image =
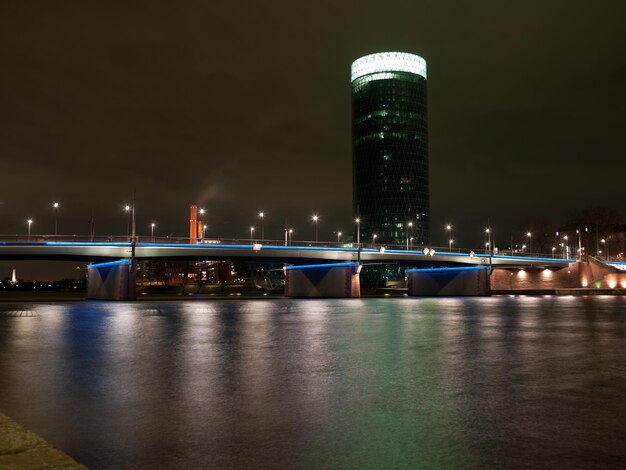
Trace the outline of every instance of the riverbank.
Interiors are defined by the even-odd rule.
[[[8,470],[19,469],[19,470],[42,469],[87,470],[85,466],[78,463],[66,454],[35,434],[0,412],[0,468]]]

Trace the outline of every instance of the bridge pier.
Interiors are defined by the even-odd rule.
[[[454,267],[419,269],[410,269],[406,270],[408,293],[409,296],[487,296],[491,294],[490,285],[489,267],[485,266],[474,266],[470,267]]]
[[[360,298],[360,284],[359,275],[361,267],[357,262],[348,262],[344,263],[338,263],[297,266],[285,266],[285,296],[292,297],[333,298]]]
[[[123,260],[88,265],[87,290],[86,299],[116,300],[136,300],[136,295],[135,283],[136,277],[136,273],[133,267],[130,259],[121,259]]]

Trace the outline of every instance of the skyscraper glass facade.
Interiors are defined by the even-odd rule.
[[[362,221],[362,241],[371,243],[376,233],[376,243],[420,246],[429,242],[429,210],[426,61],[415,54],[388,52],[364,56],[353,62],[351,69],[352,106],[353,186],[353,198],[354,210]]]

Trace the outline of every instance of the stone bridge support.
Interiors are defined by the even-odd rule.
[[[420,269],[410,269],[406,270],[408,293],[409,296],[486,296],[490,295],[490,283],[489,268],[486,266],[475,266],[471,267],[455,267]]]
[[[87,292],[86,299],[119,300],[136,300],[136,294],[135,283],[136,273],[129,258],[118,261],[94,264],[88,265]]]
[[[285,266],[285,296],[290,297],[337,298],[360,298],[360,282],[359,275],[361,267],[357,262],[349,262],[345,263],[337,263],[299,266]]]

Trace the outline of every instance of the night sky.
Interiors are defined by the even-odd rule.
[[[33,233],[53,233],[52,201],[60,201],[59,232],[88,234],[90,214],[94,213],[97,234],[126,234],[126,219],[121,207],[136,193],[138,234],[150,234],[149,223],[157,222],[157,235],[188,236],[188,205],[195,202],[208,210],[209,236],[247,237],[259,210],[267,212],[266,236],[281,239],[286,218],[295,231],[294,239],[314,239],[313,213],[320,214],[320,239],[334,239],[333,231],[351,232],[351,156],[350,63],[361,55],[390,50],[420,54],[428,62],[429,148],[433,244],[446,244],[445,223],[454,224],[458,246],[469,246],[477,241],[488,220],[502,232],[509,232],[523,220],[539,216],[562,223],[571,211],[586,206],[609,206],[625,214],[626,128],[626,1],[573,2],[558,1],[388,2],[156,2],[3,2],[0,11],[0,233],[27,233],[26,218],[33,217]]]

